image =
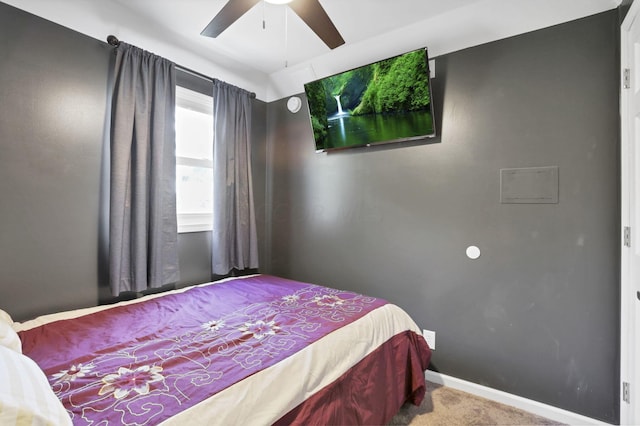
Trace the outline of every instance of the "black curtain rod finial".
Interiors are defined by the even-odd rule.
[[[120,42],[117,37],[113,35],[109,35],[107,38],[107,43],[110,45],[117,47],[120,43]]]

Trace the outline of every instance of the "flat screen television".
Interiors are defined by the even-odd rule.
[[[317,153],[341,149],[370,146],[379,144],[421,139],[435,136],[435,129],[427,48],[423,48],[304,84]]]

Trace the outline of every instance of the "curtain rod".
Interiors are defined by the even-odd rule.
[[[212,82],[216,80],[206,75],[194,70],[188,68],[181,65],[175,64],[176,68],[188,73],[192,74],[203,79],[208,80]],[[109,35],[107,38],[107,43],[112,46],[118,47],[120,43],[119,39],[113,35]],[[250,92],[250,98],[256,98],[256,94],[254,92]]]

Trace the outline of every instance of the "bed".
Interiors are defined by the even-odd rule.
[[[55,398],[33,405],[51,408],[40,417],[53,416],[52,424],[61,424],[61,410],[76,425],[148,425],[219,424],[223,425],[302,424],[386,424],[406,401],[419,405],[425,394],[424,371],[428,366],[431,353],[416,324],[402,309],[381,299],[321,286],[265,275],[254,275],[210,283],[111,305],[47,315],[24,323],[13,323],[5,313],[0,323],[9,324],[19,337],[18,343],[6,326],[0,336],[0,377],[21,369],[32,371],[33,367],[6,360],[8,351],[22,363],[36,362]],[[0,424],[8,418],[2,415],[18,416],[17,402],[6,399],[7,390],[0,389]],[[15,383],[24,379],[21,374],[10,387],[36,386]],[[49,400],[56,399],[62,403],[57,407]],[[28,400],[33,393],[22,389]],[[29,381],[42,383],[43,377]]]

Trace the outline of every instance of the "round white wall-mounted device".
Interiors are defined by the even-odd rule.
[[[469,246],[466,250],[466,254],[468,258],[474,260],[479,258],[481,253],[479,248],[476,246]]]
[[[293,96],[288,99],[287,103],[287,107],[290,112],[295,113],[296,113],[301,109],[302,103],[300,98],[296,96]]]

